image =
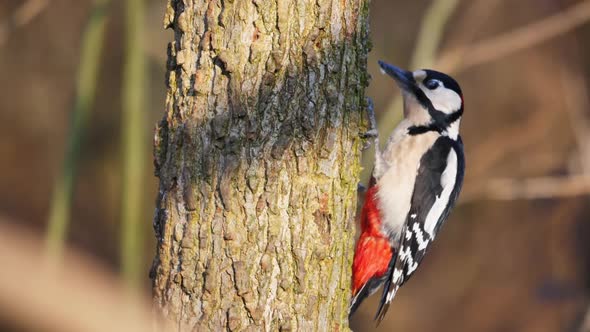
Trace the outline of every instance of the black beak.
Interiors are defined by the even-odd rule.
[[[412,72],[407,71],[389,64],[382,61],[378,61],[379,64],[382,70],[383,71],[394,79],[402,90],[409,92],[413,91],[415,87],[415,81]]]

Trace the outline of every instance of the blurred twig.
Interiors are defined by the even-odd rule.
[[[32,21],[36,17],[46,8],[47,8],[50,0],[27,0],[10,16],[4,20],[0,22],[0,47],[7,41],[9,36],[12,31],[25,25]]]
[[[590,194],[590,176],[584,175],[571,175],[560,177],[542,177],[526,179],[519,179],[511,178],[491,180],[485,183],[478,193],[471,195],[465,195],[461,197],[460,202],[465,203],[481,199],[504,200],[533,199],[563,197],[570,197]]]
[[[583,1],[561,12],[535,22],[494,37],[444,53],[437,63],[436,67],[443,71],[456,73],[484,63],[492,61],[510,54],[536,45],[540,43],[568,32],[585,23],[590,20],[590,1]]]
[[[126,293],[115,275],[108,273],[108,269],[79,254],[69,251],[64,251],[64,259],[57,265],[52,264],[48,265],[43,252],[42,240],[18,227],[18,221],[9,221],[0,216],[0,252],[9,253],[0,255],[0,265],[2,269],[0,276],[0,321],[9,322],[12,327],[25,331],[87,331],[91,332],[108,331],[154,331],[155,323],[163,324],[161,331],[173,331],[163,325],[164,321],[156,322],[154,313],[150,311],[150,300],[137,294],[131,297]]]
[[[504,0],[473,0],[465,4],[467,7],[462,14],[460,19],[455,20],[453,26],[453,33],[449,35],[445,43],[446,48],[455,49],[456,47],[472,43],[475,39],[478,33],[482,31],[481,27],[485,24],[492,15],[497,6]]]
[[[577,153],[582,167],[580,174],[573,174],[557,177],[544,177],[524,179],[496,179],[484,182],[477,193],[465,195],[460,199],[462,203],[480,199],[488,199],[507,200],[570,197],[584,195],[590,195],[590,121],[585,113],[590,103],[587,91],[588,85],[582,68],[574,63],[561,69],[561,79],[562,89],[571,126],[578,148]],[[496,141],[495,144],[501,146],[510,146],[501,144]],[[533,132],[528,125],[527,133]],[[516,135],[506,135],[503,137],[513,137]],[[486,151],[490,149],[482,149]]]
[[[492,135],[487,136],[485,140],[470,150],[470,159],[478,161],[470,165],[468,175],[469,179],[488,179],[488,174],[497,163],[507,156],[517,155],[529,147],[535,142],[545,139],[550,132],[552,122],[547,120],[546,116],[542,113],[538,112],[534,112],[524,121],[520,121],[505,125],[496,129]],[[517,140],[513,139],[518,136]]]
[[[422,19],[422,23],[417,37],[414,52],[409,65],[412,70],[416,69],[420,66],[431,66],[434,62],[436,58],[438,49],[447,23],[457,7],[459,0],[439,0],[431,2],[433,3],[428,9]]]
[[[48,223],[47,242],[49,254],[54,255],[59,255],[63,247],[70,218],[70,210],[73,193],[73,184],[77,169],[77,162],[84,133],[86,129],[91,107],[94,101],[105,28],[107,15],[105,10],[109,0],[96,0],[90,17],[82,37],[82,42],[76,90],[76,95],[70,122],[69,135],[61,172],[56,180],[51,203]]]
[[[144,5],[142,0],[126,0],[126,54],[123,90],[123,158],[124,162],[123,171],[122,219],[121,258],[123,276],[130,287],[137,287],[141,279],[141,232],[140,221],[142,216],[141,211],[142,194],[145,187],[142,182],[144,164],[145,138],[143,134],[144,122],[144,109],[143,102],[146,77],[143,37]]]
[[[589,87],[582,66],[578,65],[573,68],[562,68],[561,81],[563,87],[564,95],[570,122],[572,129],[578,148],[577,152],[581,166],[581,170],[583,174],[590,175],[590,121],[585,113],[590,105],[590,99],[587,92]]]

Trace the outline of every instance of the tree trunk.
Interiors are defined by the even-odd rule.
[[[151,273],[155,305],[163,315],[184,330],[317,330],[330,331],[347,329],[357,184],[360,171],[361,132],[364,128],[364,90],[368,83],[366,64],[368,48],[368,0],[169,0],[164,24],[174,30],[175,41],[169,44],[166,115],[156,128],[154,153],[156,174],[161,179],[154,224],[158,247]]]

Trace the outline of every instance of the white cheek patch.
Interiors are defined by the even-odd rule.
[[[454,112],[460,109],[462,102],[461,97],[454,91],[443,86],[441,86],[434,90],[431,90],[421,85],[419,86],[434,106],[434,108],[444,113],[449,114]]]

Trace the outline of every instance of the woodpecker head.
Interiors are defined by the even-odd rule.
[[[407,71],[381,61],[378,61],[382,71],[390,76],[395,80],[402,91],[404,102],[404,117],[410,121],[413,125],[422,128],[430,128],[442,132],[449,132],[450,135],[458,133],[458,129],[463,110],[463,98],[460,86],[454,79],[443,73],[427,69],[417,70],[413,72]]]

